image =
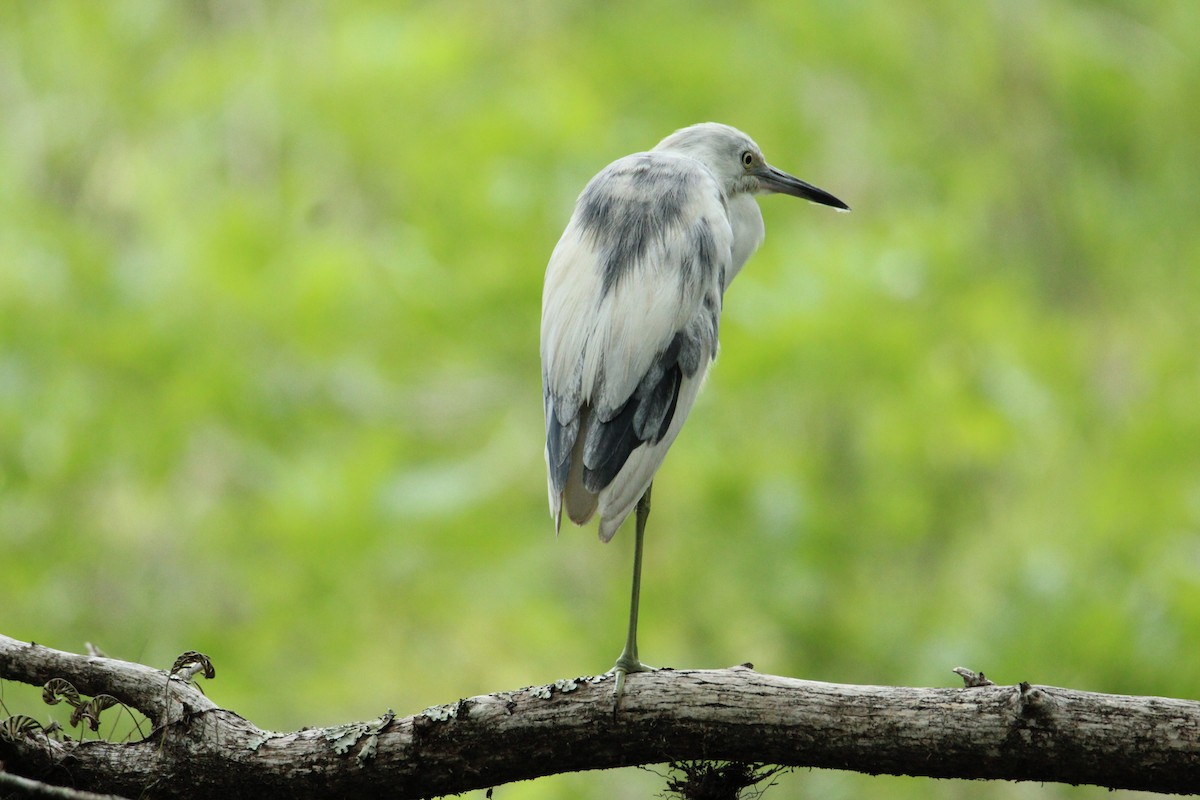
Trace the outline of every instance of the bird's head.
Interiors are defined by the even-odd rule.
[[[703,164],[713,173],[729,196],[740,193],[760,194],[765,193],[783,193],[843,210],[850,210],[846,204],[831,194],[772,166],[766,162],[759,147],[749,136],[732,127],[718,123],[707,122],[680,129],[662,140],[653,150],[676,153],[695,159]]]

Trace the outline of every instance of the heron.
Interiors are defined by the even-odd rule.
[[[639,661],[637,627],[644,537],[655,475],[688,415],[717,352],[719,319],[726,289],[764,239],[764,222],[755,196],[778,192],[846,211],[850,208],[835,196],[770,165],[753,139],[731,126],[710,122],[675,130],[651,150],[622,157],[595,174],[578,197],[571,217],[549,260],[543,290],[540,338],[550,513],[558,534],[564,511],[579,526],[599,515],[599,539],[608,543],[636,506],[633,578],[626,643],[611,672],[615,674],[614,697],[620,698],[628,674],[653,669]]]

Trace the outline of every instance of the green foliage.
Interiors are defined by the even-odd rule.
[[[960,663],[1007,684],[1025,680],[1103,691],[1200,697],[1194,650],[1200,619],[1200,252],[1194,217],[1200,174],[1200,5],[1192,2],[834,3],[11,3],[0,8],[0,614],[2,632],[71,650],[93,640],[111,654],[165,666],[188,648],[211,654],[220,677],[206,687],[215,700],[272,729],[376,718],[389,705],[402,714],[455,698],[608,669],[621,647],[632,536],[602,548],[591,530],[553,537],[545,506],[537,335],[542,271],[577,193],[599,167],[688,123],[715,118],[749,131],[774,163],[848,200],[852,215],[767,197],[767,241],[727,296],[721,361],[656,484],[643,587],[642,654],[652,663],[708,668],[750,661],[764,671],[837,681],[954,685]],[[813,796],[960,796],[963,784],[797,772],[778,779]],[[652,793],[661,779],[635,772],[564,777],[505,790],[507,798]],[[970,785],[969,796],[1030,796],[1030,787]],[[1037,797],[1102,793],[1045,787]]]

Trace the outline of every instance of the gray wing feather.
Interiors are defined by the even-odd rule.
[[[690,390],[685,408],[678,407],[682,384],[705,369],[715,352],[722,291],[732,237],[722,195],[710,173],[697,162],[674,155],[638,154],[615,162],[595,177],[581,195],[571,221],[550,260],[543,299],[542,350],[547,462],[552,515],[557,519],[565,496],[571,518],[583,522],[596,508],[595,496],[609,487],[642,446],[661,443],[679,412],[686,416],[695,393]],[[570,498],[593,495],[574,513]]]

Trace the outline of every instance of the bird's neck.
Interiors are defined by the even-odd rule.
[[[746,262],[762,243],[765,233],[765,229],[760,209],[757,203],[751,195],[738,193],[728,200],[728,210],[733,236],[731,259],[731,268],[725,278],[725,289],[731,283]]]

